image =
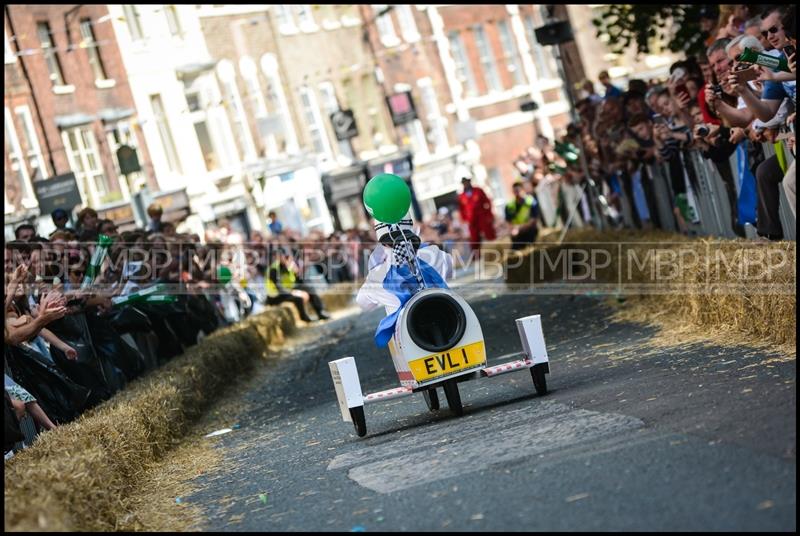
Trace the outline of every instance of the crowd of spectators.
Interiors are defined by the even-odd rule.
[[[760,241],[782,240],[785,235],[779,212],[781,183],[791,210],[795,211],[795,163],[784,154],[784,146],[794,154],[796,62],[794,52],[796,40],[795,6],[785,5],[724,5],[704,7],[701,24],[707,35],[705,52],[671,64],[667,79],[646,80],[630,79],[626,89],[613,84],[607,72],[600,72],[598,85],[586,79],[577,86],[577,119],[554,141],[539,134],[534,143],[512,163],[520,180],[514,187],[515,197],[505,206],[505,214],[496,213],[493,224],[512,235],[512,243],[519,236],[518,207],[534,199],[537,225],[555,227],[601,220],[613,227],[630,226],[641,229],[659,227],[689,234],[697,232],[700,221],[697,198],[699,170],[689,153],[699,153],[702,165],[715,168],[724,183],[724,197],[730,208],[732,231],[746,237],[745,224],[753,225]],[[669,188],[668,196],[655,190],[651,171],[657,168],[665,171]],[[785,69],[770,68],[754,62],[753,52],[769,56],[785,64]],[[658,202],[669,204],[670,222],[662,221],[665,212],[657,210]],[[537,234],[529,229],[525,242],[533,242]],[[775,143],[775,151],[764,152],[764,145]],[[731,157],[739,164],[732,169]]]
[[[293,301],[301,318],[309,322],[329,318],[318,295],[319,286],[356,280],[363,267],[359,264],[372,240],[369,233],[354,231],[326,236],[316,232],[306,236],[282,225],[273,212],[266,232],[253,231],[249,237],[234,231],[226,221],[202,238],[191,232],[178,232],[175,223],[162,220],[163,210],[155,204],[147,208],[148,222],[143,227],[120,232],[113,220],[99,219],[96,211],[88,207],[78,211],[73,228],[68,211],[58,208],[51,215],[55,229],[46,238],[39,235],[36,225],[26,223],[15,228],[15,239],[5,243],[5,322],[6,452],[19,440],[19,420],[29,415],[37,433],[70,421],[89,408],[113,396],[129,382],[179,354],[211,332],[282,301]],[[315,310],[317,319],[307,315],[309,305]]]

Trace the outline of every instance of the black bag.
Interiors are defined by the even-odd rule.
[[[135,307],[130,305],[124,305],[119,307],[114,308],[107,318],[111,324],[118,333],[144,333],[153,331],[152,325],[147,315]]]
[[[101,361],[106,360],[123,373],[123,385],[137,377],[145,370],[144,356],[124,342],[115,330],[107,317],[95,314],[87,314],[86,319],[89,331],[95,352]]]
[[[32,394],[50,419],[58,423],[65,423],[74,419],[89,406],[90,390],[74,382],[45,356],[29,345],[23,346],[6,346],[5,351],[6,361],[11,371],[11,377],[21,386]]]
[[[99,360],[94,350],[83,312],[64,316],[48,325],[48,329],[68,345],[76,350],[78,355],[77,360],[71,360],[60,350],[51,345],[51,354],[57,366],[74,382],[91,390],[90,407],[110,398],[116,390],[112,387],[117,383],[112,371]],[[109,381],[107,374],[112,376]]]
[[[5,405],[4,428],[4,453],[6,453],[13,449],[15,443],[23,440],[24,436],[21,431],[20,426],[9,395],[7,391],[5,391]]]

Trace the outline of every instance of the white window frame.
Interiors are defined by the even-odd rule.
[[[329,121],[331,114],[341,109],[336,96],[334,85],[330,81],[326,81],[319,84],[319,88],[321,99]],[[349,140],[337,140],[334,131],[332,140],[336,138],[339,154],[352,161],[354,157]]]
[[[414,119],[414,120],[406,124],[409,136],[414,152],[414,158],[426,158],[430,156],[430,151],[428,146],[424,127],[419,119]]]
[[[292,5],[278,4],[274,5],[276,18],[278,23],[280,33],[285,34],[291,34],[298,33],[299,29],[295,21],[295,17],[293,12]]]
[[[247,118],[235,78],[235,70],[232,64],[229,60],[221,60],[217,67],[217,71],[224,94],[224,100],[233,118],[233,130],[241,145],[245,160],[250,161],[255,160],[256,156],[255,146],[250,132]]]
[[[90,67],[92,68],[92,72],[96,75],[96,70],[100,70],[101,77],[95,77],[95,82],[103,81],[108,79],[107,71],[100,53],[98,44],[94,33],[93,22],[90,18],[79,21],[79,26],[82,39],[81,43],[81,47],[86,49]],[[86,29],[88,29],[89,35],[86,35]]]
[[[99,206],[101,202],[101,197],[108,195],[112,191],[106,179],[99,153],[96,139],[90,124],[62,130],[62,140],[67,153],[68,161],[71,169],[75,175],[79,186],[88,185],[89,190],[87,198],[85,188],[83,189],[84,199],[88,198],[90,206]],[[91,152],[99,168],[90,169],[88,156]],[[73,147],[69,133],[73,134],[79,147]],[[102,182],[102,193],[97,186]],[[78,165],[76,158],[80,158],[80,169]],[[88,137],[89,144],[85,138],[84,134]],[[103,180],[98,182],[98,178]]]
[[[394,24],[391,17],[391,10],[383,15],[378,16],[379,13],[388,7],[388,5],[372,5],[373,13],[375,18],[375,22],[381,42],[385,48],[389,48],[399,45],[401,42],[395,31]]]
[[[181,23],[180,15],[176,5],[171,4],[169,5],[163,5],[163,9],[168,28],[171,36],[182,38],[184,34],[183,26]]]
[[[299,97],[304,119],[307,124],[308,131],[313,151],[317,154],[324,160],[333,158],[331,149],[324,123],[322,121],[320,111],[316,97],[313,90],[309,87],[304,85],[299,88]],[[314,141],[318,137],[320,149]]]
[[[512,87],[527,85],[526,79],[521,60],[521,55],[514,41],[511,29],[507,20],[500,20],[497,24],[497,28],[507,70],[511,73],[512,83]]]
[[[400,26],[402,35],[404,40],[409,43],[417,42],[421,37],[417,28],[411,5],[404,4],[402,5],[395,5],[394,9],[397,13],[398,22]]]
[[[211,148],[217,158],[217,166],[209,171],[204,159],[204,166],[208,173],[225,175],[234,168],[239,158],[237,149],[231,138],[233,134],[225,109],[222,104],[222,99],[212,73],[203,73],[195,78],[188,86],[184,83],[184,93],[197,93],[199,98],[199,109],[188,113],[188,117],[192,125],[193,131],[197,137],[196,124],[203,122],[208,133]],[[202,150],[202,146],[198,137],[198,147]]]
[[[36,28],[37,38],[39,39],[41,48],[47,67],[49,78],[54,87],[62,87],[66,84],[62,68],[58,58],[58,54],[53,39],[53,33],[49,21],[36,21]],[[47,43],[43,42],[40,27],[41,24],[46,25],[47,31]],[[52,66],[55,67],[56,73],[53,72]]]
[[[549,55],[543,46],[539,44],[535,36],[535,29],[538,23],[535,11],[533,16],[529,15],[524,17],[524,25],[531,49],[531,53],[533,57],[538,79],[541,80],[548,80],[559,79],[557,68],[555,61],[552,57],[552,51]]]
[[[417,80],[417,83],[430,131],[429,140],[433,146],[435,154],[446,152],[449,147],[449,142],[446,129],[446,119],[442,116],[436,94],[430,76]]]
[[[36,205],[35,197],[33,193],[33,189],[27,167],[26,159],[20,145],[12,115],[9,108],[5,106],[5,126],[11,146],[12,151],[8,156],[12,167],[11,171],[19,171],[22,178],[22,196],[21,203],[24,207],[29,208]],[[13,167],[15,160],[19,170],[14,170]]]
[[[456,70],[456,78],[460,81],[463,91],[463,97],[472,97],[480,95],[478,89],[474,74],[467,55],[463,39],[460,31],[450,31],[447,36],[449,43]]]
[[[11,46],[7,30],[4,29],[5,37],[5,41],[4,64],[11,64],[16,62],[17,58]]]
[[[270,53],[266,53],[261,58],[260,62],[262,70],[270,85],[273,89],[278,103],[279,109],[278,114],[281,116],[284,128],[284,135],[286,139],[287,152],[294,154],[299,152],[299,144],[296,130],[292,119],[291,114],[283,88],[278,68],[278,64],[274,54]]]
[[[503,91],[504,87],[497,68],[497,62],[489,40],[485,30],[482,24],[472,25],[472,29],[479,57],[479,61],[483,73],[487,88],[487,93]]]
[[[311,32],[318,31],[319,27],[316,23],[313,16],[311,5],[294,5],[293,7],[297,18],[298,24],[300,30],[307,33]]]
[[[15,113],[21,120],[23,127],[23,133],[28,149],[26,156],[29,163],[34,159],[37,165],[29,165],[31,169],[37,168],[41,174],[41,179],[46,178],[49,174],[41,148],[30,110],[27,105],[22,105],[15,108]]]
[[[138,42],[145,39],[145,34],[141,22],[140,14],[136,5],[122,5],[124,16],[129,33],[133,42]]]
[[[148,101],[150,105],[153,119],[159,136],[160,145],[162,149],[167,169],[172,173],[179,174],[183,174],[180,158],[178,155],[174,137],[168,116],[164,104],[162,95],[159,93],[148,95]],[[160,114],[156,109],[154,104],[156,98],[160,106]]]
[[[117,152],[120,146],[127,145],[134,149],[140,155],[138,140],[134,129],[128,120],[124,120],[105,126],[106,136],[109,149],[112,155],[123,199],[130,200],[130,190],[127,183],[126,177],[122,174],[117,156]],[[130,178],[134,184],[142,177],[143,171],[139,171],[131,174]],[[121,135],[119,144],[114,137],[114,131],[119,131]]]

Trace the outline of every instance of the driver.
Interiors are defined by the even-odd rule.
[[[441,250],[436,246],[421,242],[419,237],[413,230],[413,223],[411,219],[403,219],[396,224],[378,223],[374,226],[379,244],[371,254],[368,263],[368,274],[356,297],[357,304],[365,311],[370,311],[381,305],[385,307],[387,315],[380,323],[375,335],[375,342],[378,347],[386,347],[394,332],[394,328],[398,315],[404,305],[415,293],[424,288],[447,288],[446,279],[453,277],[453,260],[451,255]]]

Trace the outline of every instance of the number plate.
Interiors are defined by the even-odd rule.
[[[409,362],[410,369],[417,382],[424,382],[485,365],[486,361],[485,350],[483,340],[474,343],[435,354]]]

